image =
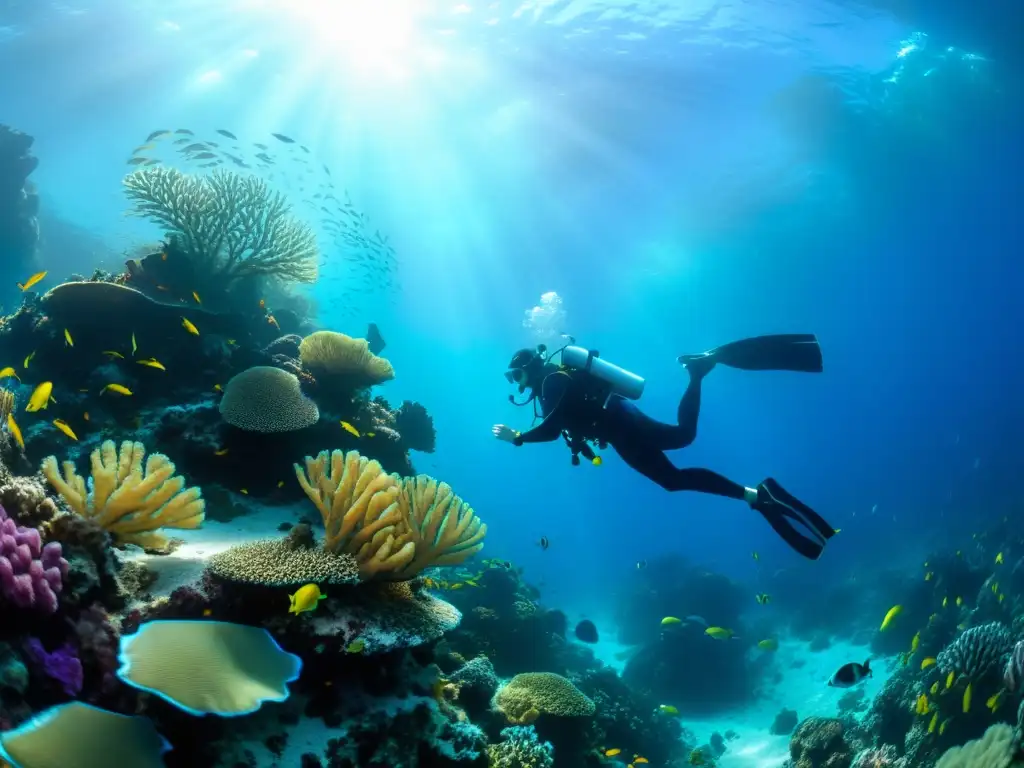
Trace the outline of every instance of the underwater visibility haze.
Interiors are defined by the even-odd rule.
[[[5,2],[0,4],[0,759],[13,766],[524,767],[914,768],[1024,766],[1024,612],[1022,254],[1024,13],[1011,2],[532,0],[221,0]]]

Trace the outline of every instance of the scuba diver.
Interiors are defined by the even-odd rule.
[[[746,487],[705,468],[677,468],[664,453],[690,445],[696,437],[703,378],[718,364],[745,370],[769,370],[820,373],[823,369],[821,351],[815,336],[808,334],[788,334],[757,337],[734,342],[697,355],[683,355],[677,359],[689,373],[689,384],[679,403],[676,425],[659,422],[644,414],[633,402],[644,392],[644,379],[601,358],[598,352],[578,347],[570,336],[566,345],[549,355],[544,345],[514,353],[504,377],[522,393],[531,391],[527,399],[519,403],[512,394],[508,399],[515,405],[533,404],[535,417],[543,420],[525,433],[499,423],[491,429],[497,439],[519,446],[526,443],[549,442],[562,437],[572,452],[572,464],[579,465],[580,455],[597,465],[601,460],[591,445],[603,448],[610,444],[627,465],[669,491],[696,491],[744,501],[761,514],[789,546],[808,559],[817,559],[836,530],[818,514],[784,490],[772,477],[765,480],[755,488]],[[551,360],[560,354],[560,366]]]

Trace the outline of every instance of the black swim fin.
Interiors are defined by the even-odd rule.
[[[811,508],[791,495],[775,479],[769,478],[757,487],[757,499],[751,506],[763,515],[776,532],[797,552],[810,559],[818,559],[829,539],[835,535],[835,529]],[[802,534],[793,523],[795,522],[811,533],[811,537]]]
[[[374,323],[369,323],[366,338],[369,350],[373,355],[378,355],[382,352],[386,345],[385,341],[379,330],[378,326]]]
[[[704,359],[712,360],[716,363],[743,370],[764,370],[818,373],[823,371],[822,352],[814,334],[777,334],[754,337],[733,342],[698,355],[682,355],[677,360],[684,365]]]

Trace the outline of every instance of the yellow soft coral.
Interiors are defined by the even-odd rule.
[[[330,331],[318,331],[302,339],[299,349],[302,366],[319,379],[330,379],[339,385],[360,388],[376,385],[395,378],[394,369],[389,361],[370,352],[367,340],[354,338],[341,333]]]
[[[168,540],[156,530],[162,527],[193,529],[199,527],[204,518],[204,505],[199,488],[185,488],[185,478],[175,475],[175,465],[165,456],[158,453],[150,455],[143,468],[145,449],[141,443],[128,441],[122,443],[118,452],[115,442],[108,440],[91,453],[92,490],[88,490],[85,479],[76,473],[74,462],[64,461],[62,475],[55,456],[45,458],[40,469],[49,483],[57,490],[74,512],[93,521],[112,534],[119,543],[133,543],[149,549],[165,548]]]
[[[325,547],[331,551],[348,553],[357,559],[363,579],[375,577],[394,580],[412,579],[426,567],[459,564],[482,548],[486,528],[468,505],[445,484],[426,476],[402,479],[384,472],[379,463],[352,451],[345,453],[336,449],[331,455],[324,450],[315,459],[307,456],[305,469],[295,464],[296,475],[301,486],[320,511],[326,530]]]

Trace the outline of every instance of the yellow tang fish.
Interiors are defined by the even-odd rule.
[[[916,652],[919,646],[920,642],[920,630],[912,637],[911,647],[910,651],[912,653]]]
[[[927,731],[929,734],[934,733],[938,724],[938,712],[935,712],[932,717],[929,724]]]
[[[224,448],[216,451],[214,453],[215,456],[223,456],[228,454],[229,453],[229,449]]]
[[[921,715],[926,715],[929,711],[929,705],[927,696],[924,694],[920,694],[916,702],[916,714]]]
[[[880,631],[884,631],[889,627],[891,623],[903,610],[902,605],[897,604],[890,608],[886,614],[880,627]]]
[[[57,419],[52,422],[55,427],[73,440],[78,441],[78,439],[76,435],[69,425],[64,421],[60,419]]]
[[[202,302],[197,292],[193,291],[192,293],[192,297],[193,297],[197,304],[202,304]]]
[[[28,290],[46,277],[48,273],[47,271],[43,271],[34,274],[28,278],[24,284],[20,283],[17,283],[17,287],[23,292]]]
[[[28,412],[35,412],[41,409],[46,409],[51,398],[53,385],[47,381],[38,385],[33,392],[25,409]]]
[[[972,683],[968,683],[963,695],[962,702],[962,709],[963,713],[968,713],[970,709],[972,697]]]
[[[107,350],[101,353],[113,359],[124,359],[124,355],[114,350]]]
[[[366,434],[365,432],[365,437],[370,438],[371,438],[375,437],[376,433],[374,432],[367,432]]]
[[[1001,603],[1003,602],[1005,598],[1005,594],[1002,594],[1002,593],[998,595],[998,602]]]
[[[957,606],[962,606],[963,602],[963,598],[958,596],[955,601]]]
[[[929,581],[932,579],[933,573],[934,572],[928,571],[925,575],[925,581]]]
[[[349,423],[346,421],[341,421],[340,426],[346,431],[358,438],[360,437],[359,431]]]
[[[927,668],[936,664],[936,659],[933,657],[928,657],[923,659],[920,666],[921,670],[927,669]]]
[[[603,463],[603,459],[599,456],[595,456],[591,461],[592,465],[595,466],[602,466]]]
[[[195,325],[185,317],[182,317],[182,325],[185,330],[189,333],[193,335],[200,336],[199,331]]]
[[[123,396],[130,396],[133,394],[131,390],[122,385],[114,383],[109,383],[102,388],[100,395],[102,395],[108,391],[116,393]]]
[[[994,594],[998,594],[999,583],[994,581],[991,585],[991,590]]]
[[[660,623],[663,626],[677,625],[682,623],[681,619],[671,616],[667,616],[662,619]]]
[[[937,681],[933,683],[930,689],[930,692],[932,696],[938,695],[939,689],[939,682]]]
[[[635,756],[633,762],[636,764],[648,764],[649,762],[647,758],[639,756]]]
[[[778,641],[773,638],[768,638],[757,643],[758,647],[763,650],[768,651],[774,651],[778,649]]]
[[[987,699],[986,705],[993,714],[998,709],[1002,702],[1004,692],[1003,688],[995,694],[991,696]]]
[[[612,757],[616,756],[620,754],[622,750],[618,748],[607,749],[604,753],[605,757]]]
[[[223,392],[223,386],[219,384],[215,384],[213,387],[214,391],[221,392]]]
[[[149,359],[147,360],[141,360],[137,361],[137,365],[138,364],[157,369],[163,371],[167,371],[164,365],[155,359]]]
[[[279,481],[277,485],[277,488],[283,488],[285,484],[283,480],[281,481]]]
[[[732,630],[725,628],[712,626],[705,629],[705,634],[717,640],[725,640],[731,638],[734,634]]]
[[[995,560],[995,564],[1003,564],[1004,562],[1004,557],[1002,552],[1000,552],[996,555]]]
[[[679,715],[679,710],[675,706],[663,704],[659,706],[659,710],[667,714],[672,715]]]
[[[942,722],[939,727],[938,732],[940,736],[944,734],[946,728],[951,719],[952,718],[948,718]]]
[[[23,369],[28,369],[30,363],[34,357],[37,352],[33,351],[24,359],[23,364]]]
[[[132,352],[133,357],[137,350],[136,336],[135,336],[134,331],[131,336]]]
[[[306,611],[311,611],[315,609],[319,601],[325,599],[326,596],[321,593],[318,585],[312,583],[304,585],[293,594],[289,596],[290,601],[290,605],[288,613],[298,614]]]
[[[21,431],[14,418],[12,413],[8,413],[7,420],[7,426],[9,431],[14,438],[19,447],[24,451],[25,449],[25,445]]]
[[[346,645],[344,650],[348,653],[360,653],[364,650],[366,645],[365,640],[361,638],[357,638]]]
[[[240,488],[240,493],[244,495],[248,495],[249,493],[248,489],[244,488]]]
[[[66,327],[64,330],[64,335],[65,341],[67,346],[73,347],[74,343],[71,335],[68,329]]]
[[[16,373],[15,369],[9,366],[0,370],[0,380],[7,378],[12,376],[20,382],[20,377]]]
[[[945,686],[947,690],[953,686],[955,679],[955,671],[950,671],[947,676]]]
[[[948,605],[948,597],[944,597],[941,604],[943,608],[947,607]]]

